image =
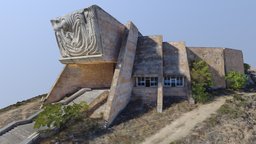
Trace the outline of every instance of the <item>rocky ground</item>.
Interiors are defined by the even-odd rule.
[[[211,116],[211,117],[202,123],[198,124],[192,132],[187,136],[181,140],[172,143],[179,144],[217,144],[215,143],[221,144],[225,144],[229,143],[236,144],[251,144],[256,143],[256,93],[244,93],[242,94],[235,94],[232,100],[227,100],[225,104],[216,112],[218,113]]]
[[[16,102],[18,103],[14,104],[2,109],[0,109],[0,128],[1,128],[14,121],[26,119],[27,118],[40,110],[41,101],[40,101],[43,96],[47,96],[45,95],[39,95],[39,96],[20,102]]]

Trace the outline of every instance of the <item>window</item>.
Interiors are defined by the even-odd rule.
[[[180,76],[176,77],[165,76],[167,77],[164,77],[164,86],[177,87],[183,87],[184,85],[184,77]]]
[[[171,77],[171,87],[176,87],[176,78],[175,77]]]
[[[156,87],[158,84],[158,77],[137,77],[137,86],[146,87]]]
[[[158,80],[158,78],[156,77],[151,77],[150,86],[157,86]]]
[[[145,78],[143,77],[138,77],[137,80],[137,86],[145,86]]]
[[[180,87],[183,86],[183,80],[184,82],[183,77],[177,77],[176,80],[177,80],[176,85]]]
[[[164,80],[164,85],[166,86],[170,86],[171,85],[170,81],[170,77],[165,77]]]

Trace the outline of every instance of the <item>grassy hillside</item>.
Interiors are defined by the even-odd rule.
[[[21,120],[25,119],[32,115],[38,111],[39,111],[40,105],[41,105],[41,101],[40,101],[42,97],[46,96],[46,94],[42,94],[44,95],[40,95],[27,100],[22,101],[12,105],[8,106],[4,108],[0,109],[0,128],[1,128],[10,123],[14,121]]]
[[[256,143],[256,93],[245,93],[241,94],[235,94],[231,100],[227,100],[225,104],[216,112],[218,113],[211,116],[211,117],[202,123],[196,126],[192,133],[186,137],[179,141],[172,143],[175,144],[184,144],[203,143],[216,144],[214,143],[223,144],[229,143],[238,144],[251,144]]]

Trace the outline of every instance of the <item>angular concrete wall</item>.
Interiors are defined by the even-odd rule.
[[[90,39],[90,43],[92,44],[96,43],[96,48],[100,49],[101,53],[97,55],[83,55],[75,57],[69,57],[63,58],[63,57],[59,60],[64,64],[81,64],[102,63],[113,63],[117,62],[117,60],[121,45],[122,41],[122,37],[125,31],[125,26],[97,5],[92,6],[84,9],[84,11],[92,11],[92,13],[91,14],[87,14],[84,16],[88,15],[92,15],[87,17],[86,19],[86,25],[91,25],[89,24],[93,23],[93,26],[86,30],[88,31],[92,31],[94,36],[96,34],[96,38],[92,37]],[[85,36],[89,34],[87,33],[83,33]],[[85,47],[85,48],[90,47],[90,45],[86,46]]]
[[[155,35],[153,36],[143,36],[139,37],[138,42],[137,48],[135,61],[134,64],[134,69],[133,76],[145,76],[150,75],[148,76],[156,75],[156,77],[159,73],[159,69],[161,68],[162,60],[162,43],[163,39],[161,35]]]
[[[225,70],[226,74],[231,71],[237,71],[241,73],[244,73],[244,67],[243,54],[241,50],[238,50],[225,48],[224,51]]]
[[[189,100],[191,97],[191,88],[190,83],[191,79],[190,76],[190,72],[187,54],[187,49],[184,42],[165,42],[163,43],[164,61],[164,75],[171,76],[184,76],[184,86],[182,87],[164,87],[164,96],[180,96],[187,97]]]
[[[222,48],[216,48],[198,47],[188,47],[188,56],[190,64],[193,60],[199,58],[205,61],[209,66],[210,71],[212,75],[213,85],[214,88],[225,88],[226,86],[225,78],[224,57],[224,49]]]
[[[152,105],[157,105],[158,91],[162,91],[161,90],[162,85],[163,69],[163,61],[162,36],[160,35],[156,35],[154,36],[143,36],[139,37],[137,47],[136,55],[134,65],[133,76],[134,78],[139,77],[158,77],[158,82],[162,82],[158,85],[159,87],[161,83],[161,86],[159,90],[158,89],[158,87],[136,87],[136,84],[133,90],[132,95],[132,99],[142,99],[144,103],[146,103]]]
[[[98,16],[99,30],[101,37],[102,41],[103,53],[103,60],[107,62],[109,61],[112,62],[117,62],[118,57],[120,49],[122,43],[122,39],[125,32],[125,25],[122,24],[112,16],[100,8],[98,8],[97,13]]]
[[[92,64],[84,65],[74,64],[70,64],[66,65],[64,69],[49,93],[45,102],[48,103],[56,102],[58,101],[81,88],[97,88],[110,87],[113,75],[114,69],[114,64],[110,63],[109,64],[105,63],[107,64]]]
[[[110,125],[118,114],[125,108],[128,103],[129,103],[134,82],[132,78],[132,73],[135,55],[138,36],[138,30],[134,24],[130,22],[127,25],[128,33],[123,40],[123,42],[118,58],[118,62],[117,62],[111,86],[106,108],[104,115],[104,119],[106,120],[108,126],[109,125]]]

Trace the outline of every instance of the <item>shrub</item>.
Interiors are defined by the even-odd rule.
[[[247,76],[244,74],[234,71],[230,71],[230,73],[229,71],[225,78],[227,80],[228,88],[235,90],[241,89],[246,85],[247,81]]]
[[[206,62],[202,60],[196,60],[192,63],[191,67],[191,71],[192,89],[192,95],[196,102],[200,102],[204,103],[208,101],[210,99],[210,95],[208,94],[207,89],[208,88],[211,86],[212,86],[212,81],[211,74],[209,70],[209,68]]]
[[[64,105],[57,103],[59,104],[49,104],[45,106],[43,110],[38,116],[35,120],[34,128],[38,128],[46,126],[49,128],[53,127],[60,128],[65,127],[65,126],[68,122],[72,120],[76,120],[80,118],[81,116],[81,112],[82,112],[88,109],[88,105],[84,102],[82,102],[79,104],[74,103],[73,105]]]
[[[249,70],[251,67],[249,64],[245,63],[244,64],[244,71],[247,75],[248,74]]]
[[[207,92],[206,93],[206,89],[202,84],[198,83],[200,84],[196,84],[196,83],[192,85],[192,93],[193,97],[197,103],[198,102],[204,103],[207,102],[209,100],[209,96]]]

